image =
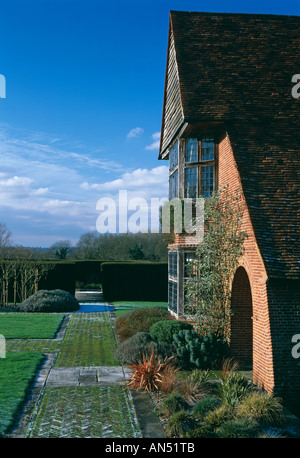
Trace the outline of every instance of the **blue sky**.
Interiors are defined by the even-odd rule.
[[[151,1],[35,0],[2,0],[0,8],[0,73],[6,78],[6,98],[0,99],[0,222],[6,223],[11,232],[15,243],[27,246],[49,246],[59,239],[70,239],[74,245],[82,233],[96,229],[97,212],[96,207],[98,199],[108,196],[116,199],[120,189],[127,189],[130,196],[144,197],[148,202],[151,197],[168,197],[168,163],[158,161],[158,145],[161,122],[169,16],[169,10],[281,14],[300,15],[300,0],[243,2],[237,1]]]

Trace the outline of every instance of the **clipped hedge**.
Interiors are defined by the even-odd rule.
[[[49,261],[49,264],[54,267],[50,269],[45,278],[42,278],[39,282],[39,290],[51,290],[60,289],[68,292],[71,294],[75,294],[75,262],[67,261]]]
[[[18,306],[18,310],[21,312],[38,312],[49,313],[53,312],[57,313],[64,312],[70,312],[78,310],[80,307],[79,303],[75,297],[71,294],[66,291],[60,290],[59,289],[50,291],[44,290],[40,290],[35,294],[31,296]]]
[[[145,301],[168,302],[168,264],[164,263],[133,261],[131,262],[105,262],[101,264],[103,293],[107,301],[125,300],[134,301]]]

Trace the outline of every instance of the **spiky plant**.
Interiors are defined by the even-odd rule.
[[[175,366],[174,364],[168,364],[164,369],[162,376],[161,382],[159,384],[159,388],[161,392],[166,393],[171,393],[177,389],[179,383],[176,374],[179,370],[180,368]]]
[[[222,438],[252,438],[257,436],[258,432],[258,426],[257,422],[253,419],[249,417],[242,417],[238,418],[232,419],[224,423],[218,428],[216,430],[217,437]]]
[[[179,381],[176,388],[178,392],[179,392],[184,396],[188,403],[192,406],[201,399],[202,399],[209,394],[209,390],[205,384],[200,384],[195,381],[187,379],[185,380]]]
[[[210,374],[210,372],[211,371],[207,370],[196,369],[192,371],[188,377],[188,380],[192,382],[196,383],[200,385],[204,385],[206,386],[208,382]]]
[[[144,389],[147,391],[159,390],[159,385],[162,381],[164,371],[171,361],[173,357],[168,358],[162,361],[160,357],[154,354],[153,348],[151,354],[151,356],[143,354],[142,360],[135,363],[130,364],[128,368],[132,371],[127,384],[130,389],[137,389],[135,390]]]
[[[196,427],[196,422],[191,413],[185,410],[180,410],[173,415],[170,419],[166,426],[166,432],[169,437],[185,437],[189,431]]]
[[[188,405],[188,404],[182,395],[178,393],[172,393],[164,400],[160,411],[161,414],[169,417],[173,415],[177,412],[183,410],[187,410],[189,406]]]
[[[231,357],[232,358],[227,358],[223,361],[222,368],[222,377],[225,378],[229,373],[237,371],[239,368],[239,363],[235,359]]]
[[[228,373],[225,378],[221,380],[221,384],[218,388],[218,394],[220,399],[227,405],[234,406],[253,390],[253,386],[250,382],[242,373],[233,371]]]
[[[270,394],[263,392],[255,391],[244,398],[237,407],[237,416],[243,416],[252,418],[257,421],[264,426],[280,426],[284,424],[285,420],[284,411],[280,399]]]

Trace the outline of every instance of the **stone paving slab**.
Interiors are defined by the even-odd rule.
[[[130,372],[128,369],[117,366],[97,366],[93,367],[53,367],[50,371],[46,381],[46,386],[83,386],[105,384],[112,385],[124,383]]]

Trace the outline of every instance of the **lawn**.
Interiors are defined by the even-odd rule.
[[[140,308],[146,308],[159,307],[168,308],[168,303],[166,302],[157,302],[137,301],[116,301],[112,303],[115,308],[116,313],[116,317],[118,317],[123,314],[130,310],[132,310]]]
[[[0,333],[7,339],[53,339],[57,332],[64,317],[63,314],[50,313],[52,314],[38,313],[35,314],[31,313],[0,313]]]
[[[43,360],[44,356],[39,353],[7,353],[6,358],[0,360],[0,435],[8,429],[12,425],[14,417],[21,407],[24,400],[25,400],[28,388],[36,373],[39,366]]]

